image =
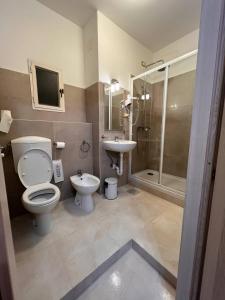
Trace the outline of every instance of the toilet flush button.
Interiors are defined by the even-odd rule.
[[[24,159],[27,159],[28,157],[29,156],[24,156]]]
[[[25,176],[26,174],[27,173],[22,173],[22,176]]]

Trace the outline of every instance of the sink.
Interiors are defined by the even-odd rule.
[[[135,141],[125,140],[106,140],[108,141],[103,141],[103,146],[105,150],[108,150],[118,152],[125,153],[123,152],[128,152],[134,149],[136,145],[136,143]]]

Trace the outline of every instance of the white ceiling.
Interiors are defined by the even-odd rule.
[[[84,26],[97,9],[128,33],[151,50],[156,51],[199,27],[200,12],[201,0],[37,0],[78,25]]]

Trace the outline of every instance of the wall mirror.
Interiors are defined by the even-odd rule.
[[[120,87],[120,86],[116,80],[115,83],[110,85],[111,84],[105,84],[104,87],[104,129],[107,131],[122,131],[123,129],[122,119],[121,115],[122,105],[121,101],[122,102],[124,98],[124,89]]]

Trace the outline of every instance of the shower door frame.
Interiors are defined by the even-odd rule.
[[[162,184],[163,164],[164,153],[165,131],[166,121],[166,117],[167,111],[166,113],[168,94],[168,89],[169,71],[169,67],[175,64],[191,57],[198,54],[198,50],[196,49],[176,58],[158,66],[152,69],[130,78],[130,91],[132,99],[133,97],[133,81],[145,77],[165,67],[164,82],[163,94],[162,117],[161,125],[160,150],[160,163],[159,168],[158,183],[153,182],[148,180],[138,178],[139,181],[153,185],[159,187],[163,190],[175,193],[179,196],[184,197],[185,193],[166,186]],[[133,134],[133,101],[132,104],[131,111],[129,121],[129,140],[132,140]],[[129,179],[137,179],[136,175],[133,175],[131,171],[132,165],[132,152],[129,152],[129,173],[128,175]]]

